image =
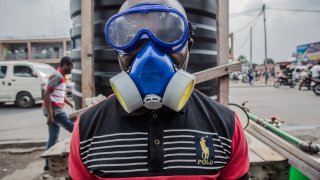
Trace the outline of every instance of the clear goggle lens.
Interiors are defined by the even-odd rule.
[[[144,14],[138,13],[128,14],[117,17],[110,21],[107,31],[107,35],[110,42],[115,46],[122,47],[127,45],[131,43],[137,35],[141,35],[140,39],[150,37],[150,33],[156,38],[163,43],[169,44],[173,44],[181,40],[186,30],[185,29],[186,26],[184,21],[180,15],[172,12],[149,12]],[[141,34],[149,34],[146,36]]]

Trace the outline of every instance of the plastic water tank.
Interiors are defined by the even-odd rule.
[[[194,30],[194,45],[190,53],[189,65],[187,71],[192,73],[216,66],[217,62],[216,41],[216,0],[180,0],[181,4],[185,7],[189,21],[193,24]],[[109,79],[120,72],[117,56],[114,50],[109,47],[104,38],[104,27],[106,20],[118,12],[119,9],[125,0],[105,0],[103,1],[95,1],[94,14],[94,38],[93,42],[94,60],[94,75],[96,95],[101,94],[107,96],[113,93],[109,83]],[[84,67],[81,67],[81,0],[70,0],[70,11],[73,25],[70,31],[71,41],[71,58],[74,63],[74,68],[72,72],[72,78],[75,83],[75,87],[72,93],[74,102],[75,100],[76,109],[80,109],[82,105],[81,69]],[[210,96],[216,95],[216,81],[212,80],[204,83],[199,84],[195,87],[201,91]]]

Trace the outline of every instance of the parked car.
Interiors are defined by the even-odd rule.
[[[53,67],[47,64],[39,63],[28,62],[18,61],[6,61],[0,62],[0,104],[7,102],[13,102],[20,107],[25,108],[31,107],[38,101],[42,100],[43,98],[45,86],[49,75],[53,73],[55,70]]]

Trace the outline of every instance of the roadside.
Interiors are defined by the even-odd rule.
[[[253,87],[273,87],[274,81],[274,77],[271,77],[268,81],[266,85],[264,81],[264,80],[255,81],[254,80],[252,84],[246,83],[243,82],[239,80],[240,81],[234,81],[230,79],[230,84],[229,82],[230,87],[248,87],[246,88]]]
[[[44,148],[38,147],[34,148],[14,149],[1,149],[0,156],[0,179],[6,180],[21,179],[25,179],[32,180],[35,178],[39,177],[38,180],[40,177],[42,172],[42,168],[44,164],[44,160],[39,156],[44,152]]]
[[[294,88],[287,87],[273,88],[264,88],[267,86],[260,86],[253,88],[245,88],[237,86],[232,86],[230,83],[230,102],[238,104],[248,101],[247,106],[253,114],[260,118],[266,119],[275,116],[285,121],[280,128],[288,133],[297,137],[302,140],[315,142],[320,144],[320,128],[319,121],[320,113],[319,109],[320,105],[320,96],[316,96],[312,91],[304,90],[299,91],[297,86]]]
[[[15,180],[19,179],[32,180],[40,180],[44,179],[51,180],[59,180],[59,178],[55,178],[43,173],[44,159],[39,156],[44,152],[48,134],[48,128],[45,122],[45,118],[42,113],[41,105],[37,105],[34,107],[26,109],[22,109],[17,107],[12,104],[7,104],[3,105],[0,105],[0,121],[2,125],[0,128],[0,180]],[[70,136],[70,133],[62,128],[61,129],[59,141],[66,138]],[[68,107],[66,107],[67,112],[71,114],[72,110]]]
[[[48,136],[48,127],[46,123],[46,119],[43,114],[41,109],[41,105],[37,105],[31,108],[25,108],[27,109],[19,108],[11,104],[7,104],[3,105],[0,105],[0,122],[3,126],[0,126],[0,147],[2,143],[7,144],[16,142],[20,144],[24,143],[33,142],[41,142],[46,143]],[[65,130],[66,129],[61,128],[60,133],[60,139],[64,139],[66,137],[70,136],[70,133]],[[72,112],[71,108],[67,106],[65,109],[68,113]]]
[[[58,178],[50,176],[48,173],[43,171],[44,159],[40,157],[45,150],[45,147],[34,147],[30,148],[20,148],[0,149],[0,180],[15,180],[19,179],[30,180],[61,180],[65,178]]]

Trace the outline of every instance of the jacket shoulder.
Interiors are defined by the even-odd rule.
[[[202,113],[200,114],[207,116],[215,127],[220,127],[216,130],[221,131],[226,131],[223,133],[227,133],[230,137],[232,137],[234,129],[235,123],[235,112],[230,109],[227,107],[217,102],[217,101],[210,97],[202,93],[197,90],[195,90],[192,95],[190,99],[190,100],[194,102],[192,103],[191,107],[194,111],[196,109]]]
[[[101,119],[101,117],[105,117],[108,112],[116,110],[115,105],[116,107],[116,96],[112,95],[111,96],[91,107],[81,114],[79,120],[79,124],[80,140],[82,140],[88,138],[93,135],[95,127],[98,127],[100,123]]]

